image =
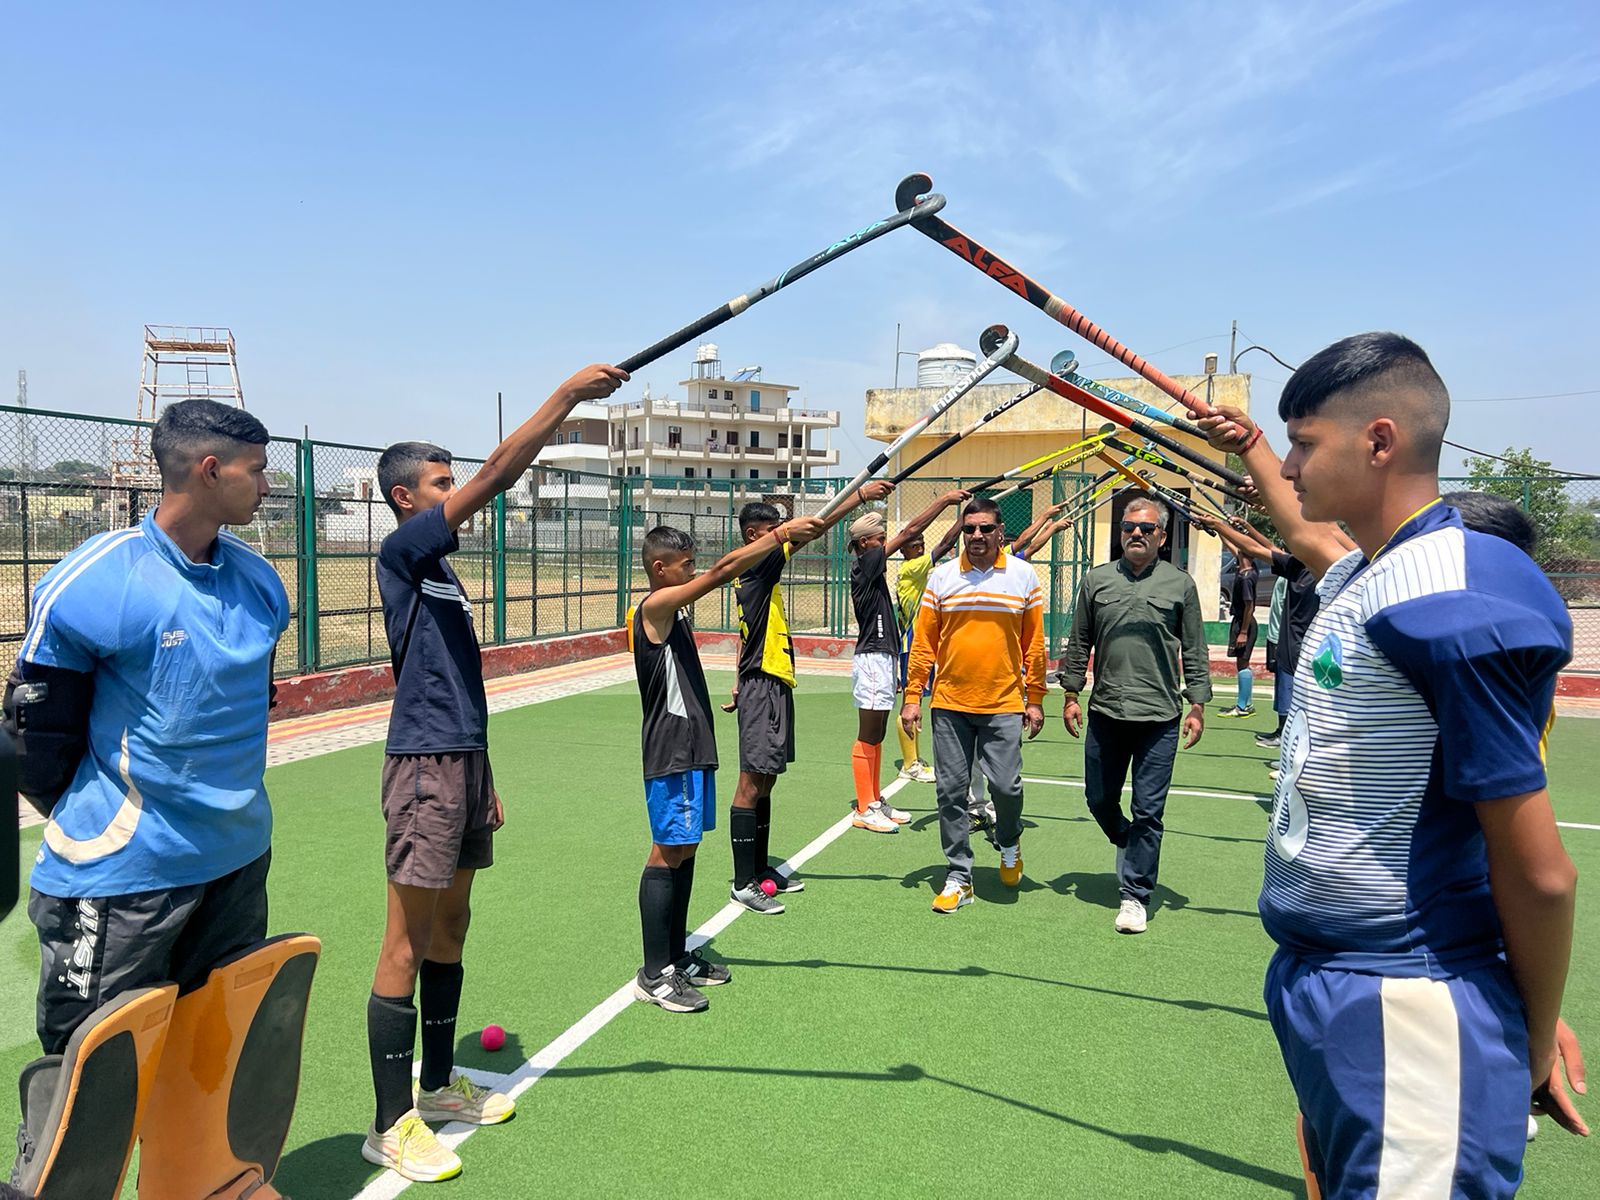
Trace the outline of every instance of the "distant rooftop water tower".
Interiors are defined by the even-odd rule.
[[[977,361],[975,354],[951,343],[941,343],[917,354],[917,386],[947,388],[973,369]]]

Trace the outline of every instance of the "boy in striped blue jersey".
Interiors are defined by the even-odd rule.
[[[1281,465],[1246,416],[1228,409],[1204,422],[1214,446],[1240,451],[1289,547],[1321,574],[1321,608],[1303,643],[1281,755],[1260,907],[1267,930],[1280,945],[1266,978],[1267,1006],[1303,1113],[1309,1162],[1326,1196],[1511,1196],[1519,1185],[1529,1099],[1573,1132],[1587,1132],[1562,1087],[1557,1017],[1571,950],[1575,871],[1561,844],[1546,788],[1540,744],[1559,670],[1571,656],[1571,625],[1559,596],[1527,556],[1498,538],[1472,532],[1438,495],[1437,465],[1449,411],[1448,393],[1420,346],[1395,334],[1374,332],[1336,342],[1297,369],[1279,400],[1292,447]],[[1359,548],[1337,555],[1334,521],[1343,521]]]

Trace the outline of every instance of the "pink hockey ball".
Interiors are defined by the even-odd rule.
[[[493,1052],[502,1049],[506,1040],[506,1032],[503,1027],[497,1024],[490,1024],[481,1031],[480,1041],[484,1050]]]
[[[762,879],[760,882],[760,890],[768,897],[772,897],[776,895],[778,890],[776,882],[771,879]]]

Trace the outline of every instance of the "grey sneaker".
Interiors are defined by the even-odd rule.
[[[660,976],[653,977],[647,976],[642,968],[636,975],[633,985],[634,996],[638,1001],[655,1004],[667,1011],[675,1013],[687,1013],[704,1011],[710,1006],[707,998],[673,967],[669,965]]]
[[[755,881],[744,888],[733,888],[729,898],[751,912],[761,915],[776,915],[785,912],[785,906],[775,898],[767,896],[760,886],[759,881]]]
[[[776,894],[799,893],[805,890],[805,882],[793,874],[786,875],[771,866],[758,874],[758,881],[764,880],[772,882],[776,890]]]

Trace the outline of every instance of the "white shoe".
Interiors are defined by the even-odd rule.
[[[436,1136],[423,1121],[415,1108],[402,1115],[390,1129],[382,1132],[370,1127],[361,1147],[362,1157],[368,1162],[394,1171],[406,1179],[419,1182],[433,1182],[453,1178],[461,1174],[462,1162],[455,1153],[437,1141]]]
[[[901,825],[909,823],[911,819],[910,814],[893,806],[884,798],[880,795],[876,803],[886,817],[897,825]]]
[[[925,761],[919,759],[913,765],[913,769],[916,773],[913,778],[917,782],[931,784],[936,783],[936,774],[933,766]]]
[[[1125,898],[1121,903],[1114,925],[1118,933],[1143,933],[1147,927],[1147,915],[1145,906],[1136,900]]]
[[[852,817],[853,827],[877,833],[894,834],[899,832],[899,826],[884,813],[882,803],[875,801],[864,811],[856,810]]]
[[[1536,1118],[1531,1113],[1528,1117],[1526,1141],[1531,1143],[1537,1137],[1539,1130]]]

